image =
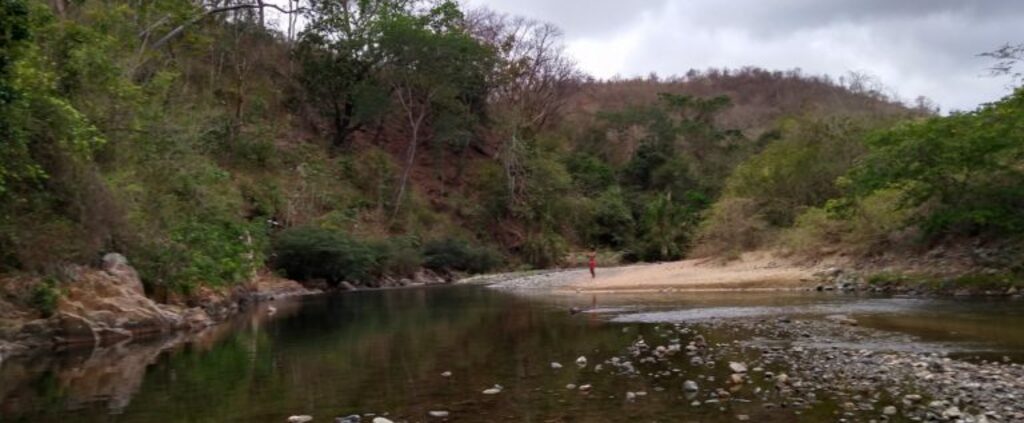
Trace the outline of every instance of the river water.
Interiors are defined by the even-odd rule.
[[[306,298],[275,303],[273,316],[265,305],[197,337],[181,337],[4,361],[0,366],[0,422],[283,422],[291,415],[312,415],[316,422],[333,422],[336,416],[377,414],[395,421],[443,421],[427,414],[435,409],[450,412],[449,421],[587,422],[592,421],[737,421],[738,415],[762,422],[836,421],[837,405],[826,398],[796,412],[745,401],[746,390],[736,391],[730,404],[694,406],[681,388],[682,380],[712,376],[722,380],[730,375],[723,365],[711,370],[679,364],[671,375],[620,375],[610,370],[594,371],[594,365],[619,355],[639,337],[656,340],[664,327],[680,328],[728,319],[817,319],[840,313],[859,320],[861,328],[879,329],[881,336],[841,347],[862,350],[917,350],[946,354],[959,360],[1023,360],[1024,352],[1024,303],[1011,300],[957,300],[859,297],[828,293],[695,293],[520,295],[476,286],[362,292]],[[739,331],[708,327],[709,343],[761,341]],[[503,387],[498,395],[484,395],[482,391],[497,384]],[[581,354],[589,359],[584,369],[574,363]],[[567,389],[568,384],[591,385],[591,390]],[[807,339],[807,347],[831,340]],[[627,392],[647,393],[627,401]],[[579,307],[586,311],[572,315],[569,307]],[[562,369],[552,369],[551,362],[561,363]]]

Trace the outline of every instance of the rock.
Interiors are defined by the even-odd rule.
[[[494,395],[498,394],[502,392],[502,388],[501,386],[496,384],[491,388],[485,389],[485,390],[481,392],[486,395]]]
[[[393,423],[391,420],[383,417],[374,417],[372,421],[372,423]]]
[[[745,379],[745,374],[735,373],[730,376],[730,379],[732,383],[732,384],[737,385],[744,383]]]
[[[272,306],[268,306],[267,309],[267,314],[271,316],[273,316],[277,311],[276,307]]]
[[[947,419],[958,419],[962,417],[962,413],[958,407],[954,406],[948,408],[942,412],[942,416]]]
[[[584,392],[589,391],[593,388],[592,387],[590,384],[586,384],[579,386],[579,390]]]
[[[735,373],[746,373],[748,370],[747,366],[745,363],[735,362],[730,362],[729,364],[729,368]]]
[[[749,421],[750,419],[749,415],[741,414],[736,416],[738,421]]]
[[[433,411],[429,411],[428,414],[430,417],[439,418],[446,418],[450,416],[450,413],[447,411],[439,410],[435,410]]]
[[[445,371],[441,373],[441,376],[446,378],[450,378],[452,376],[452,372],[450,371]]]
[[[581,356],[576,359],[576,365],[580,367],[586,367],[587,365],[587,360],[585,356]]]
[[[289,417],[288,416],[287,422],[290,423],[306,423],[312,421],[313,421],[313,417],[308,415],[294,415]]]
[[[630,401],[634,401],[636,398],[636,394],[633,392],[626,392],[626,400]]]
[[[683,383],[683,390],[687,392],[697,392],[699,389],[697,383],[691,380],[688,380]]]
[[[845,315],[831,315],[826,317],[827,320],[844,325],[856,326],[859,324],[856,320]]]
[[[883,414],[887,416],[891,416],[896,415],[898,412],[897,407],[889,405],[891,406],[885,406],[883,410]]]
[[[551,361],[550,366],[552,369],[560,369],[563,367],[560,363],[556,362],[552,362]]]
[[[1006,295],[1014,295],[1018,294],[1019,291],[1017,287],[1011,287],[1006,291]]]
[[[117,271],[122,269],[128,266],[128,261],[126,257],[119,253],[112,252],[105,254],[102,258],[102,266],[103,270],[108,271]]]
[[[343,417],[338,417],[335,419],[335,423],[360,423],[362,419],[360,415],[356,414]]]
[[[564,387],[568,390],[575,390],[577,387],[577,385],[570,383],[571,384],[568,384]]]
[[[215,325],[213,321],[206,312],[206,311],[199,307],[193,307],[195,308],[188,309],[183,316],[183,322],[188,329],[195,330],[200,330]]]

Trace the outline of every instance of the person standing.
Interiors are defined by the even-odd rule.
[[[593,251],[588,254],[589,258],[589,268],[592,278],[596,278],[596,271],[595,273],[596,265],[596,251]]]

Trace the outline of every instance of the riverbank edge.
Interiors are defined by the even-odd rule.
[[[811,259],[781,254],[775,251],[756,251],[730,259],[708,257],[661,263],[644,263],[598,268],[597,283],[593,282],[586,268],[580,267],[484,275],[466,279],[465,283],[478,283],[509,291],[546,291],[570,293],[703,292],[816,291],[930,297],[1001,297],[1024,298],[1024,278],[1009,271],[974,264],[934,254],[892,258],[854,258],[836,255]],[[685,266],[717,272],[719,276],[695,283],[685,272],[680,272],[678,278],[651,283],[616,284],[600,283],[601,278],[626,279],[646,276],[643,272],[657,266]],[[759,268],[770,272],[791,271],[792,278],[784,280],[775,276],[757,277]],[[739,284],[725,279],[741,271],[747,272],[748,279]]]
[[[166,303],[159,303],[146,295],[136,272],[121,256],[117,255],[105,261],[102,269],[79,266],[68,268],[74,277],[61,291],[50,316],[44,316],[30,305],[3,301],[4,313],[0,317],[0,361],[9,358],[62,350],[95,348],[119,343],[146,340],[183,333],[198,334],[229,319],[243,311],[258,304],[284,299],[323,294],[321,290],[308,288],[295,281],[279,277],[267,271],[256,273],[250,280],[232,287],[212,288],[203,286],[186,298],[176,298]],[[22,276],[22,285],[38,286],[38,277]],[[8,278],[7,283],[16,278]]]

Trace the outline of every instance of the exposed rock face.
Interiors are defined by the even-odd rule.
[[[185,308],[157,303],[145,296],[142,284],[135,271],[119,254],[109,254],[104,257],[104,271],[82,269],[79,279],[67,285],[65,293],[58,302],[55,314],[57,332],[55,341],[60,344],[85,344],[98,345],[106,342],[130,339],[141,334],[162,333],[185,329],[201,329],[212,325],[212,320],[202,308]]]
[[[237,313],[243,303],[268,301],[294,296],[313,294],[320,291],[306,289],[298,283],[269,274],[260,274],[248,283],[222,290],[200,287],[187,298],[170,298],[171,304],[160,304],[147,297],[138,274],[125,257],[115,252],[103,256],[101,269],[73,266],[67,270],[71,281],[61,283],[59,287],[62,293],[50,318],[39,318],[38,312],[23,304],[15,306],[0,300],[0,356],[17,355],[58,345],[93,346],[106,346],[136,339],[143,336],[202,330]],[[26,294],[14,295],[7,291],[26,291],[40,282],[30,276],[0,280],[0,297],[25,298]]]

